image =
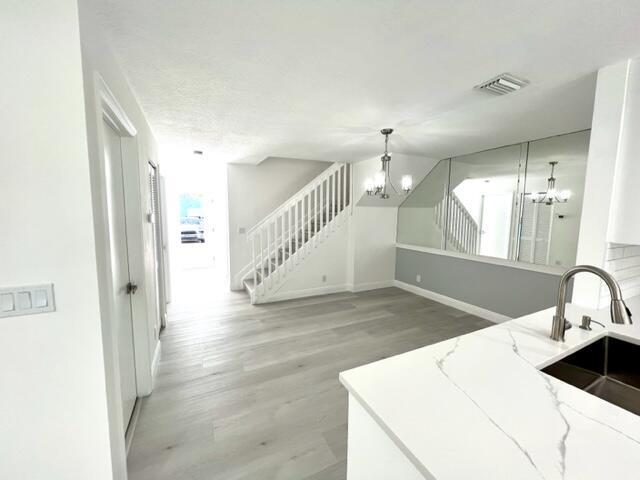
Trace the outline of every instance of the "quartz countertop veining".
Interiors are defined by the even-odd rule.
[[[640,417],[543,373],[541,369],[608,334],[640,345],[640,328],[636,325],[612,325],[607,311],[595,311],[568,304],[565,317],[575,325],[567,331],[565,343],[552,341],[549,337],[553,312],[552,308],[341,373],[339,380],[426,478],[444,479],[519,479],[640,479]],[[592,332],[577,328],[584,313],[605,324],[605,329],[594,323]]]

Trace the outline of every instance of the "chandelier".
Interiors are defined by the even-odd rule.
[[[384,153],[381,157],[382,167],[380,171],[376,173],[373,179],[369,178],[365,180],[365,188],[368,195],[376,195],[383,199],[389,199],[389,194],[387,191],[387,185],[389,185],[397,195],[398,193],[391,180],[390,175],[390,165],[391,157],[388,151],[388,143],[389,135],[393,133],[393,129],[389,128],[381,129],[381,134],[385,136],[385,148]],[[401,179],[401,189],[406,194],[410,193],[412,186],[412,179],[411,175],[404,175]]]
[[[559,163],[556,161],[552,161],[548,163],[551,165],[551,174],[548,180],[547,192],[539,192],[538,194],[534,194],[532,200],[533,203],[542,203],[548,205],[552,205],[556,203],[566,203],[571,195],[571,190],[566,190],[558,191],[555,185],[556,179],[554,176],[554,172],[555,166]]]

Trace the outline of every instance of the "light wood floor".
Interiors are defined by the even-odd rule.
[[[205,303],[176,308],[162,337],[162,357],[155,392],[144,400],[129,456],[130,480],[223,480],[238,479],[321,480],[346,479],[346,442],[347,394],[338,381],[338,372],[488,326],[488,321],[394,288],[354,294],[339,294],[252,307],[244,293],[229,293]]]

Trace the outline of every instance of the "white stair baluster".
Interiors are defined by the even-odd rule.
[[[319,222],[319,189],[318,185],[315,185],[313,190],[314,194],[314,224],[315,240],[315,244],[317,247],[319,240],[318,234],[320,229]]]
[[[269,287],[271,287],[271,283],[273,279],[271,275],[272,271],[271,252],[271,223],[270,221],[267,225],[267,249],[266,254],[267,252],[268,273],[268,278],[270,282]]]
[[[288,265],[292,270],[293,260],[293,229],[292,208],[288,207],[287,213],[288,217],[288,225],[289,223],[288,230],[289,252],[289,260]]]
[[[453,233],[455,218],[455,204],[452,199],[449,204],[448,225],[448,229],[447,233],[448,237],[448,242],[452,244],[452,249],[454,248],[453,241]]]
[[[340,190],[340,185],[338,182],[338,172],[336,169],[336,173],[333,174],[334,180],[334,186],[335,184],[333,195],[333,213],[334,219],[338,212],[338,190]],[[335,230],[335,223],[333,229]]]
[[[456,206],[456,227],[454,232],[454,236],[457,246],[458,251],[462,251],[462,247],[460,241],[460,228],[461,222],[460,217],[461,213],[459,209],[457,203]]]
[[[322,180],[319,185],[319,195],[320,199],[319,204],[319,216],[320,230],[321,232],[324,227],[324,205],[323,198],[324,180]]]
[[[466,216],[464,213],[461,217],[462,221],[462,225],[461,226],[462,230],[461,237],[462,235],[463,253],[467,253],[467,225],[468,225]]]
[[[347,203],[347,165],[346,162],[342,168],[342,210],[346,209]]]
[[[333,173],[329,178],[330,199],[329,202],[329,215],[328,220],[330,224],[330,229],[332,229],[332,225],[331,223],[333,219],[333,211],[334,203],[333,205],[334,198],[333,200],[335,188],[334,179]]]
[[[307,253],[308,255],[311,250],[311,194],[308,192],[305,197],[307,200]]]
[[[325,238],[327,237],[329,232],[330,212],[330,206],[331,184],[331,177],[329,176],[326,180],[326,193],[325,204],[326,202],[325,211],[325,219],[326,225],[325,234]]]
[[[464,220],[464,253],[469,253],[469,221],[467,216],[465,213]]]
[[[280,271],[281,271],[283,276],[285,276],[286,272],[285,257],[285,221],[285,217],[284,212],[281,216],[281,251],[282,261]]]
[[[299,223],[298,206],[298,202],[296,199],[294,210],[295,219],[294,220],[295,227],[294,228],[295,232],[296,256],[296,263],[300,261],[298,260],[299,254]]]
[[[336,174],[338,179],[338,214],[339,216],[342,211],[342,177],[342,167],[340,167],[337,172]]]
[[[348,169],[347,167],[348,180],[349,184],[348,185],[348,193],[349,209],[349,213],[351,214],[353,210],[353,169],[351,164],[347,164]]]
[[[273,245],[271,259],[272,268],[273,276],[273,282],[279,280],[279,271],[277,276],[276,273],[277,269],[278,233],[277,216],[275,216],[273,220],[273,238],[272,236]]]
[[[256,254],[256,241],[255,236],[252,236],[251,239],[252,262],[253,272],[253,290],[254,294],[257,293],[257,277]]]
[[[263,296],[265,292],[265,282],[264,259],[264,249],[263,236],[264,232],[263,229],[258,230],[260,251],[259,252],[260,261],[261,275],[260,283],[262,291]]]

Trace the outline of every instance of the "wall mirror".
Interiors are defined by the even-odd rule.
[[[441,160],[399,207],[397,243],[429,248],[467,255],[476,255],[532,264],[565,267],[575,264],[590,132],[582,131]]]

